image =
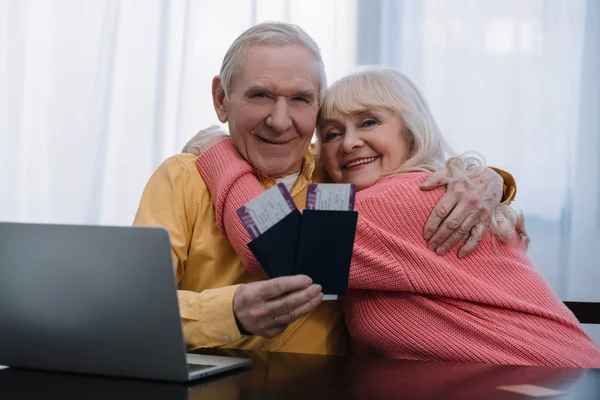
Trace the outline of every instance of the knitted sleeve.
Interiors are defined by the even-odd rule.
[[[232,246],[246,268],[253,274],[263,277],[268,277],[246,244],[251,239],[241,221],[237,218],[236,210],[252,199],[261,194],[265,190],[253,173],[253,169],[239,153],[230,139],[225,139],[212,146],[197,158],[196,165],[207,185],[211,194],[218,228],[224,237]]]
[[[236,150],[231,141],[227,139],[216,144],[199,156],[196,163],[212,195],[218,227],[223,235],[230,243],[248,270],[254,274],[261,276],[266,275],[248,247],[249,235],[236,215],[236,210],[265,190],[254,175],[252,169]],[[360,212],[360,201],[356,200],[359,216],[350,273],[349,287],[355,289],[390,290],[412,290],[407,278],[400,268],[397,259],[380,239],[381,233],[378,222],[364,218]]]

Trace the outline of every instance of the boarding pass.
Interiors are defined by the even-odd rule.
[[[283,183],[279,183],[244,205],[237,210],[237,214],[241,221],[253,240],[257,237],[273,226],[293,211],[296,207],[288,191]]]
[[[309,184],[307,192],[306,209],[313,210],[353,211],[356,194],[356,186],[353,184]]]

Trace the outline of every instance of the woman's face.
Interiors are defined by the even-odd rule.
[[[395,112],[385,109],[365,109],[346,115],[335,114],[332,118],[321,122],[319,132],[322,145],[322,157],[325,168],[335,182],[354,183],[358,191],[375,184],[383,175],[399,168],[407,158],[410,152],[404,133],[405,126]]]

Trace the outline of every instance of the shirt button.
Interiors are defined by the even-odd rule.
[[[224,336],[221,338],[225,341],[228,341],[229,339],[229,337],[228,336]]]

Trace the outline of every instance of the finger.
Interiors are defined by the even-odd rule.
[[[431,190],[439,186],[445,185],[447,182],[446,170],[441,170],[430,174],[424,182],[420,185],[421,190]]]
[[[226,135],[226,132],[220,127],[216,125],[213,125],[201,130],[189,140],[183,148],[181,153],[191,153],[196,155],[200,155],[203,146],[201,146],[205,138],[211,135],[216,136]]]
[[[192,153],[198,155],[200,154],[195,153],[199,151],[198,144],[203,133],[203,131],[200,131],[188,141],[182,150],[182,153]]]
[[[290,319],[289,323],[291,323],[315,309],[323,300],[323,294],[319,291],[318,295],[308,302],[300,306],[287,315],[289,315],[291,319]]]
[[[199,142],[201,142],[203,137],[207,135],[207,133],[214,132],[215,128],[218,128],[214,125],[212,125],[207,128],[200,130],[190,139],[188,141],[182,150],[182,152],[190,152],[190,150],[193,150],[195,146],[197,146]]]
[[[435,233],[429,241],[428,246],[431,250],[436,251],[438,247],[448,239],[450,235],[460,228],[460,227],[472,213],[472,210],[464,202],[456,205],[456,206],[452,211],[444,220]]]
[[[302,290],[308,287],[312,284],[312,279],[305,275],[295,275],[293,276],[287,276],[270,279],[262,282],[257,282],[259,289],[259,295],[262,300],[270,300],[291,292]]]
[[[194,145],[196,136],[189,141],[189,142],[185,144],[181,152],[182,153],[192,153],[198,155],[193,151],[199,151],[195,148],[197,147]]]
[[[481,220],[473,213],[468,216],[460,226],[453,232],[450,235],[442,244],[437,247],[436,252],[437,255],[444,255],[464,238],[468,237],[472,228]]]
[[[322,290],[320,285],[313,284],[306,288],[290,293],[284,295],[272,300],[267,303],[267,309],[271,317],[280,317],[290,313],[293,310],[312,300],[320,294]]]
[[[482,239],[485,234],[486,230],[486,225],[483,221],[474,226],[471,230],[470,236],[465,243],[459,250],[458,257],[461,258],[466,256],[472,252],[478,245]]]
[[[424,232],[424,236],[426,240],[430,240],[438,230],[440,226],[457,204],[457,198],[451,193],[447,192],[439,201],[434,208],[425,225]]]
[[[323,296],[320,285],[313,285],[302,292],[311,292],[309,293],[303,293],[301,300],[297,299],[289,302],[287,305],[282,308],[278,308],[278,311],[285,310],[285,312],[276,314],[273,319],[273,326],[286,326],[297,320],[299,318],[308,313],[318,306],[323,301]],[[313,288],[313,286],[318,286],[317,288]]]
[[[187,144],[182,151],[182,153],[190,153],[195,155],[198,156],[202,153],[201,148],[194,144]]]

